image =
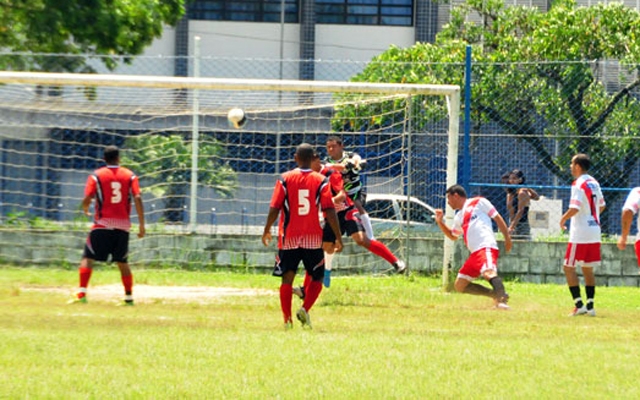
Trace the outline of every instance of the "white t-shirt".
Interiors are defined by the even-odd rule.
[[[605,206],[605,201],[601,191],[599,183],[590,175],[584,174],[575,180],[572,184],[569,208],[579,209],[578,213],[572,217],[570,221],[569,242],[574,243],[597,243],[601,242],[600,214],[600,208]]]
[[[471,253],[483,248],[493,248],[498,249],[492,225],[492,219],[498,215],[497,211],[490,201],[485,198],[480,197],[472,198],[466,200],[461,210],[457,211],[453,223],[452,233],[457,236],[464,236],[466,245]]]
[[[637,188],[632,189],[627,198],[623,206],[622,210],[628,210],[632,211],[634,215],[637,214],[640,207],[640,187],[635,187]],[[636,235],[636,241],[640,240],[640,213],[638,216],[638,231]]]

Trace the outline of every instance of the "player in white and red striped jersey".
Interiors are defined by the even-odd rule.
[[[296,314],[303,326],[312,327],[308,313],[320,294],[324,275],[324,254],[322,248],[322,239],[323,229],[320,224],[319,212],[324,210],[328,224],[337,235],[340,229],[327,178],[311,169],[311,163],[315,153],[311,145],[304,143],[297,147],[294,157],[299,167],[281,175],[276,183],[270,203],[270,207],[262,237],[262,243],[267,247],[273,237],[269,231],[280,213],[278,240],[278,250],[273,275],[283,277],[280,289],[280,301],[286,330],[292,328],[292,315],[291,308],[293,289],[292,285],[301,260],[312,280],[309,285],[302,308]],[[336,240],[335,251],[342,251],[342,240]]]
[[[618,250],[624,250],[626,247],[627,240],[630,233],[634,215],[638,214],[638,230],[636,234],[634,247],[639,269],[640,267],[640,215],[638,211],[640,207],[640,187],[635,187],[630,191],[622,208],[621,223],[621,234],[617,243]]]
[[[509,229],[504,220],[489,200],[482,197],[467,198],[466,190],[461,185],[453,185],[447,189],[446,193],[448,206],[457,211],[451,229],[444,222],[444,213],[442,209],[435,210],[435,220],[442,231],[450,240],[456,240],[462,235],[465,243],[471,254],[459,271],[454,286],[457,292],[493,297],[497,309],[510,309],[507,304],[508,298],[502,281],[497,272],[497,264],[499,251],[492,225],[492,219],[496,223],[505,240],[505,251],[510,252],[512,245]],[[493,289],[472,282],[480,276],[489,282]]]
[[[107,261],[110,255],[113,262],[117,263],[121,273],[121,278],[125,292],[125,300],[123,304],[133,305],[133,297],[132,293],[133,281],[132,273],[128,263],[128,253],[129,233],[131,226],[130,214],[132,200],[135,204],[139,222],[138,238],[142,238],[145,234],[145,227],[144,210],[138,178],[132,171],[119,165],[120,160],[118,146],[107,146],[104,151],[104,159],[107,165],[94,171],[87,179],[82,207],[86,216],[92,216],[88,209],[95,199],[95,205],[94,223],[86,241],[79,270],[80,280],[79,290],[73,302],[86,302],[86,294],[93,267],[93,261]]]
[[[577,154],[572,158],[570,166],[572,175],[575,179],[571,187],[571,195],[569,207],[560,219],[560,228],[565,230],[567,221],[571,221],[569,232],[569,241],[563,263],[563,267],[568,286],[575,306],[570,316],[584,315],[595,316],[594,301],[596,283],[593,268],[601,265],[601,240],[600,213],[605,209],[605,201],[599,183],[591,176],[587,174],[592,162],[587,154]],[[579,282],[576,269],[580,265],[585,279],[586,307],[581,297]]]

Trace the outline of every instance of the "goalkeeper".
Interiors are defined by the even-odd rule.
[[[336,136],[330,136],[326,142],[327,151],[328,155],[325,159],[325,163],[331,164],[331,167],[341,172],[344,183],[344,188],[348,196],[352,200],[360,215],[361,222],[369,239],[375,239],[370,218],[364,207],[366,200],[366,192],[362,183],[360,175],[362,169],[366,164],[366,160],[363,160],[357,153],[344,151],[344,147],[342,139]]]

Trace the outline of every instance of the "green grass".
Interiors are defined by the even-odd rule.
[[[160,300],[138,304],[134,307],[116,307],[112,304],[122,296],[81,305],[65,305],[78,279],[75,271],[40,269],[0,268],[0,398],[74,399],[83,398],[135,399],[250,398],[404,399],[423,398],[451,399],[504,398],[639,398],[640,295],[637,288],[598,287],[596,298],[598,317],[567,318],[572,303],[566,286],[507,282],[513,310],[506,312],[492,310],[489,299],[441,292],[437,279],[421,277],[336,277],[311,312],[314,330],[302,330],[298,324],[289,332],[282,330],[276,278],[257,274],[209,273],[166,271],[135,271],[136,284],[167,286],[195,286],[267,289],[267,295],[221,297],[207,302]],[[91,285],[120,284],[116,267],[95,270]]]

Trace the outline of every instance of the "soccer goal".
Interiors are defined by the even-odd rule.
[[[0,135],[1,145],[0,204],[2,256],[5,262],[77,263],[89,222],[80,212],[79,205],[88,173],[101,165],[102,149],[111,143],[123,148],[122,164],[132,169],[142,180],[149,236],[139,241],[132,234],[130,259],[135,264],[201,267],[273,266],[273,249],[262,249],[259,241],[276,175],[294,167],[293,154],[298,143],[312,143],[324,157],[327,137],[337,134],[349,149],[368,161],[363,176],[368,194],[393,194],[401,200],[415,198],[435,208],[445,208],[444,188],[456,182],[458,153],[459,95],[458,86],[275,80],[244,80],[205,78],[6,72],[0,74]],[[446,275],[453,254],[450,241],[442,247],[442,235],[434,235],[435,223],[412,214],[416,227],[403,220],[413,211],[411,201],[400,201],[372,213],[376,235],[415,270],[440,271]],[[347,238],[347,250],[334,261],[335,269],[379,272],[389,269],[388,263],[357,247]],[[245,111],[246,123],[239,129],[228,123],[227,112],[234,107]],[[443,253],[444,261],[429,249],[429,239]]]

